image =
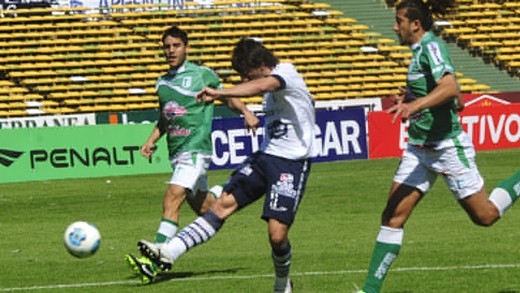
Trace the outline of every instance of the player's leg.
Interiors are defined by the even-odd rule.
[[[216,199],[220,197],[223,191],[223,184],[216,185],[209,189],[208,190],[207,177],[205,174],[201,176],[197,185],[193,190],[197,190],[195,196],[193,196],[193,193],[189,194],[186,199],[194,212],[199,216],[206,212],[211,206]]]
[[[275,272],[274,291],[276,293],[292,292],[292,284],[289,276],[292,257],[292,251],[290,242],[288,238],[288,234],[290,227],[294,221],[299,205],[303,197],[307,180],[309,176],[311,167],[311,160],[305,160],[295,161],[266,155],[262,161],[263,172],[267,179],[267,187],[263,211],[262,218],[268,221],[268,227],[269,239],[272,251],[271,254]]]
[[[169,184],[164,196],[163,201],[163,213],[155,238],[155,243],[165,243],[175,235],[178,228],[179,215],[179,211],[186,197],[187,192],[186,188],[180,185],[176,184]]]
[[[210,188],[208,192],[209,194],[210,195],[215,198],[215,199],[220,197],[220,196],[223,192],[223,187],[224,187],[226,183],[220,183],[222,184],[218,184]]]
[[[155,243],[165,243],[174,237],[177,231],[180,216],[179,211],[186,198],[190,200],[194,200],[195,212],[199,213],[205,199],[195,196],[202,190],[205,194],[208,188],[206,176],[211,157],[208,155],[197,153],[182,153],[171,159],[173,171],[172,177],[169,182],[169,186],[165,195],[163,203],[163,217],[156,235]]]
[[[475,224],[483,226],[489,226],[496,222],[505,211],[516,201],[520,194],[520,169],[510,177],[500,183],[493,189],[488,197],[482,176],[479,172],[475,162],[476,153],[470,138],[467,134],[463,133],[458,136],[456,140],[448,140],[442,143],[449,144],[442,158],[443,164],[437,168],[445,170],[443,178],[450,189]]]
[[[512,175],[506,179],[500,182],[492,191],[489,198],[498,208],[501,216],[520,196],[520,168]]]
[[[288,238],[287,238],[289,226],[275,219],[270,219],[268,223],[269,237],[271,248],[272,250],[271,255],[275,272],[274,292],[284,293],[287,288],[292,286],[289,276],[290,268],[292,260],[292,249]]]
[[[191,190],[197,190],[200,188],[207,190],[207,182],[204,186],[207,167],[211,156],[197,153],[181,153],[171,159],[173,173],[163,199],[163,215],[156,233],[154,242],[160,246],[174,237],[178,228],[179,214],[180,208],[188,195],[191,195]],[[147,274],[141,270],[142,264],[149,263],[149,258],[145,255],[138,258],[128,254],[125,259],[134,272],[141,275],[144,283],[148,283],[152,282],[158,269],[169,270],[172,266],[163,258],[154,261],[152,266],[146,271],[153,271],[153,275]],[[138,241],[138,249],[142,251],[142,244]]]
[[[185,191],[184,187],[174,184],[170,184],[168,187],[163,200],[163,216],[160,222],[155,238],[155,243],[164,243],[173,237],[177,230],[177,222],[179,217],[178,212],[185,198]],[[166,270],[171,267],[165,266],[161,266],[158,262],[153,262],[146,256],[137,257],[131,254],[127,254],[124,259],[134,273],[140,275],[143,284],[148,284],[152,282],[160,269]]]
[[[209,191],[199,191],[196,196],[192,197],[187,197],[187,201],[192,209],[196,214],[200,216],[201,215],[207,211],[216,199]]]
[[[224,184],[220,184],[212,187],[206,191],[200,190],[194,200],[189,197],[187,198],[192,210],[196,212],[199,216],[208,211],[211,206],[216,199],[220,197],[223,192],[223,188]]]
[[[185,227],[174,237],[169,242],[161,244],[155,244],[142,239],[138,243],[138,247],[143,255],[151,259],[161,267],[169,269],[178,258],[190,249],[211,239],[220,229],[223,225],[226,218],[236,210],[238,206],[233,196],[224,192],[212,205],[209,210],[197,218],[192,223]]]
[[[488,197],[484,186],[476,193],[461,199],[460,202],[462,206],[475,224],[483,226],[489,226],[496,222],[504,213],[509,207],[513,205],[520,195],[520,170],[513,174],[512,176],[501,182],[493,189]]]
[[[215,200],[207,212],[198,217],[194,222],[182,229],[172,241],[165,246],[165,249],[169,249],[170,256],[175,260],[186,251],[193,247],[209,240],[219,231],[227,218],[237,210],[238,206],[234,196],[225,192],[223,192],[219,198]]]
[[[163,262],[166,258],[170,265],[179,257],[190,249],[211,239],[220,229],[226,219],[238,209],[244,207],[258,199],[265,191],[264,181],[261,177],[261,173],[255,171],[250,160],[247,160],[243,166],[235,170],[224,190],[221,196],[215,201],[207,212],[200,216],[193,222],[184,228],[170,241],[164,245],[158,246],[145,241],[140,241],[141,251],[144,255],[148,256],[155,260]]]
[[[403,184],[393,183],[388,201],[382,217],[382,224],[376,240],[363,289],[367,293],[379,293],[381,287],[391,265],[397,257],[401,249],[404,233],[403,226],[422,197],[422,193],[416,189]]]
[[[178,212],[184,200],[185,196],[184,187],[173,184],[169,184],[163,199],[163,217],[162,217],[157,231],[155,237],[155,243],[163,243],[172,238],[175,234],[177,230]],[[131,254],[127,254],[124,259],[134,273],[140,275],[143,284],[148,284],[152,282],[156,275],[159,269],[159,265],[150,261],[150,259],[145,256],[137,257]]]
[[[394,181],[391,186],[387,203],[382,215],[382,225],[379,231],[373,251],[363,289],[367,293],[376,293],[380,292],[381,287],[390,267],[397,257],[401,248],[404,235],[404,225],[415,207],[435,181],[436,175],[425,168],[420,162],[421,152],[409,146],[407,150],[403,153],[400,164],[394,176]]]

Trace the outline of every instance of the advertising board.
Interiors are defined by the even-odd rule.
[[[150,161],[140,155],[140,147],[152,131],[154,124],[104,124],[91,126],[59,127],[6,128],[0,131],[0,183],[56,179],[98,177],[168,172],[171,170],[165,141],[158,142],[158,150]],[[368,152],[365,109],[361,107],[351,107],[339,110],[322,110],[317,112],[315,129],[316,133],[315,141],[318,149],[318,156],[316,162],[340,160],[368,159]],[[214,147],[211,169],[224,169],[237,167],[248,154],[258,150],[263,140],[263,130],[259,128],[255,137],[245,130],[241,117],[215,119],[213,124],[212,139]]]

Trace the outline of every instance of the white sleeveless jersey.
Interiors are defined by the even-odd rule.
[[[315,125],[315,112],[313,99],[303,79],[292,64],[288,63],[280,63],[272,70],[271,75],[279,80],[282,85],[277,91],[264,93],[263,108],[265,115],[265,136],[261,148],[265,153],[289,159],[297,160],[314,157],[317,153],[314,144],[315,133],[314,129]]]

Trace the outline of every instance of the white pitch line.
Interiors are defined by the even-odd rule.
[[[34,290],[53,289],[83,288],[86,287],[97,287],[132,284],[139,284],[140,282],[136,280],[128,280],[126,281],[98,282],[94,283],[62,284],[39,286],[22,287],[4,288],[0,288],[0,292],[30,291]],[[392,272],[427,271],[445,271],[468,270],[493,269],[515,268],[519,268],[520,264],[483,264],[485,265],[461,266],[429,267],[397,267],[392,269]],[[264,275],[222,276],[198,277],[182,278],[169,280],[172,282],[181,282],[213,280],[240,279],[247,279],[270,278],[274,275],[270,274],[262,274]],[[293,276],[309,276],[332,275],[342,275],[366,273],[366,270],[338,270],[340,271],[318,272],[294,272],[290,274]]]

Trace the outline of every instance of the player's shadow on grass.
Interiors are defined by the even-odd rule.
[[[163,272],[157,275],[155,282],[157,282],[155,283],[168,281],[174,279],[181,279],[203,275],[218,273],[225,274],[233,274],[245,268],[228,268],[230,269],[213,270],[197,272]]]
[[[241,270],[245,269],[241,267],[237,268],[233,268],[216,270],[212,270],[196,272],[163,272],[159,273],[154,281],[154,283],[166,282],[175,279],[183,279],[193,277],[201,276],[205,275],[218,273],[219,274],[234,274]]]

